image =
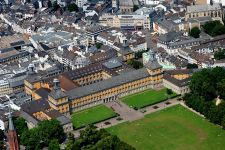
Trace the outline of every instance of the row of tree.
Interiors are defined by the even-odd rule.
[[[81,137],[77,140],[75,140],[71,135],[68,141],[66,146],[66,150],[107,150],[134,150],[136,149],[126,143],[122,142],[118,137],[110,134],[105,130],[104,129],[96,130],[96,128],[92,125],[90,126],[88,126],[85,130],[81,131],[80,136]]]
[[[204,116],[212,122],[216,124],[218,124],[224,127],[225,129],[225,76],[225,71],[223,68],[217,67],[213,69],[202,69],[201,71],[194,73],[191,79],[190,86],[191,93],[185,95],[184,98],[185,103],[190,107],[204,115]],[[219,100],[220,102],[217,101]]]
[[[59,121],[54,119],[49,121],[50,120],[40,121],[42,122],[38,123],[38,126],[29,130],[28,129],[25,120],[22,118],[18,118],[14,120],[14,122],[19,139],[20,144],[26,146],[26,150],[38,150],[43,148],[44,147],[49,147],[50,150],[57,150],[56,147],[59,149],[59,143],[63,142],[63,141],[65,138],[65,134],[61,125]]]

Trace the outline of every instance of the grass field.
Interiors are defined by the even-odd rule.
[[[112,112],[114,111],[110,109],[103,105],[100,105],[87,109],[77,112],[75,112],[72,116],[72,122],[75,128],[80,128],[86,126],[86,125],[95,123],[111,118],[116,116],[116,113]]]
[[[122,97],[122,101],[132,108],[136,107],[137,108],[142,108],[159,102],[163,101],[167,99],[167,94],[166,89],[162,89],[158,91],[151,89],[152,90],[147,90],[142,92],[127,96],[123,98]],[[170,95],[169,94],[168,98],[176,96],[176,94],[174,93]]]
[[[225,150],[225,131],[219,127],[209,122],[180,105],[177,105],[166,109],[152,114],[146,115],[145,118],[137,121],[128,123],[128,122],[120,124],[116,126],[106,129],[111,133],[118,136],[122,140],[133,146],[138,150]]]

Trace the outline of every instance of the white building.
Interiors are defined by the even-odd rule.
[[[214,3],[221,3],[223,7],[224,5],[225,7],[225,0],[213,0]],[[207,0],[207,4],[210,4],[210,0]]]
[[[76,0],[76,3],[78,7],[83,7],[86,2],[87,4],[87,0]]]

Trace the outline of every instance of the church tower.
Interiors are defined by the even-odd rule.
[[[11,113],[9,110],[9,115],[8,119],[9,123],[8,135],[7,136],[9,148],[11,150],[19,150],[19,146],[17,136],[16,131],[14,127],[11,115]]]
[[[163,72],[162,67],[158,62],[156,56],[155,52],[152,50],[148,50],[150,51],[146,53],[148,53],[148,59],[145,64],[144,64],[147,70],[150,75],[150,76],[152,83],[152,88],[159,87],[162,85]]]

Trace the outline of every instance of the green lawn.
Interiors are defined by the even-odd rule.
[[[224,130],[192,112],[180,105],[177,105],[166,109],[152,114],[146,115],[144,119],[128,123],[128,122],[120,124],[116,126],[106,129],[111,133],[116,135],[122,140],[133,146],[138,150],[225,150],[225,130]]]
[[[134,107],[138,108],[142,108],[159,102],[163,101],[167,99],[167,94],[166,89],[162,89],[157,91],[152,89],[148,90],[142,92],[127,96],[123,98],[122,97],[122,101],[128,105],[129,106],[134,108]],[[168,96],[169,97],[173,97],[177,95],[174,93]]]
[[[77,112],[73,113],[72,118],[72,122],[75,128],[80,128],[86,126],[86,125],[95,123],[111,118],[116,116],[116,113],[112,112],[114,111],[110,109],[103,105],[100,105],[90,108]]]

